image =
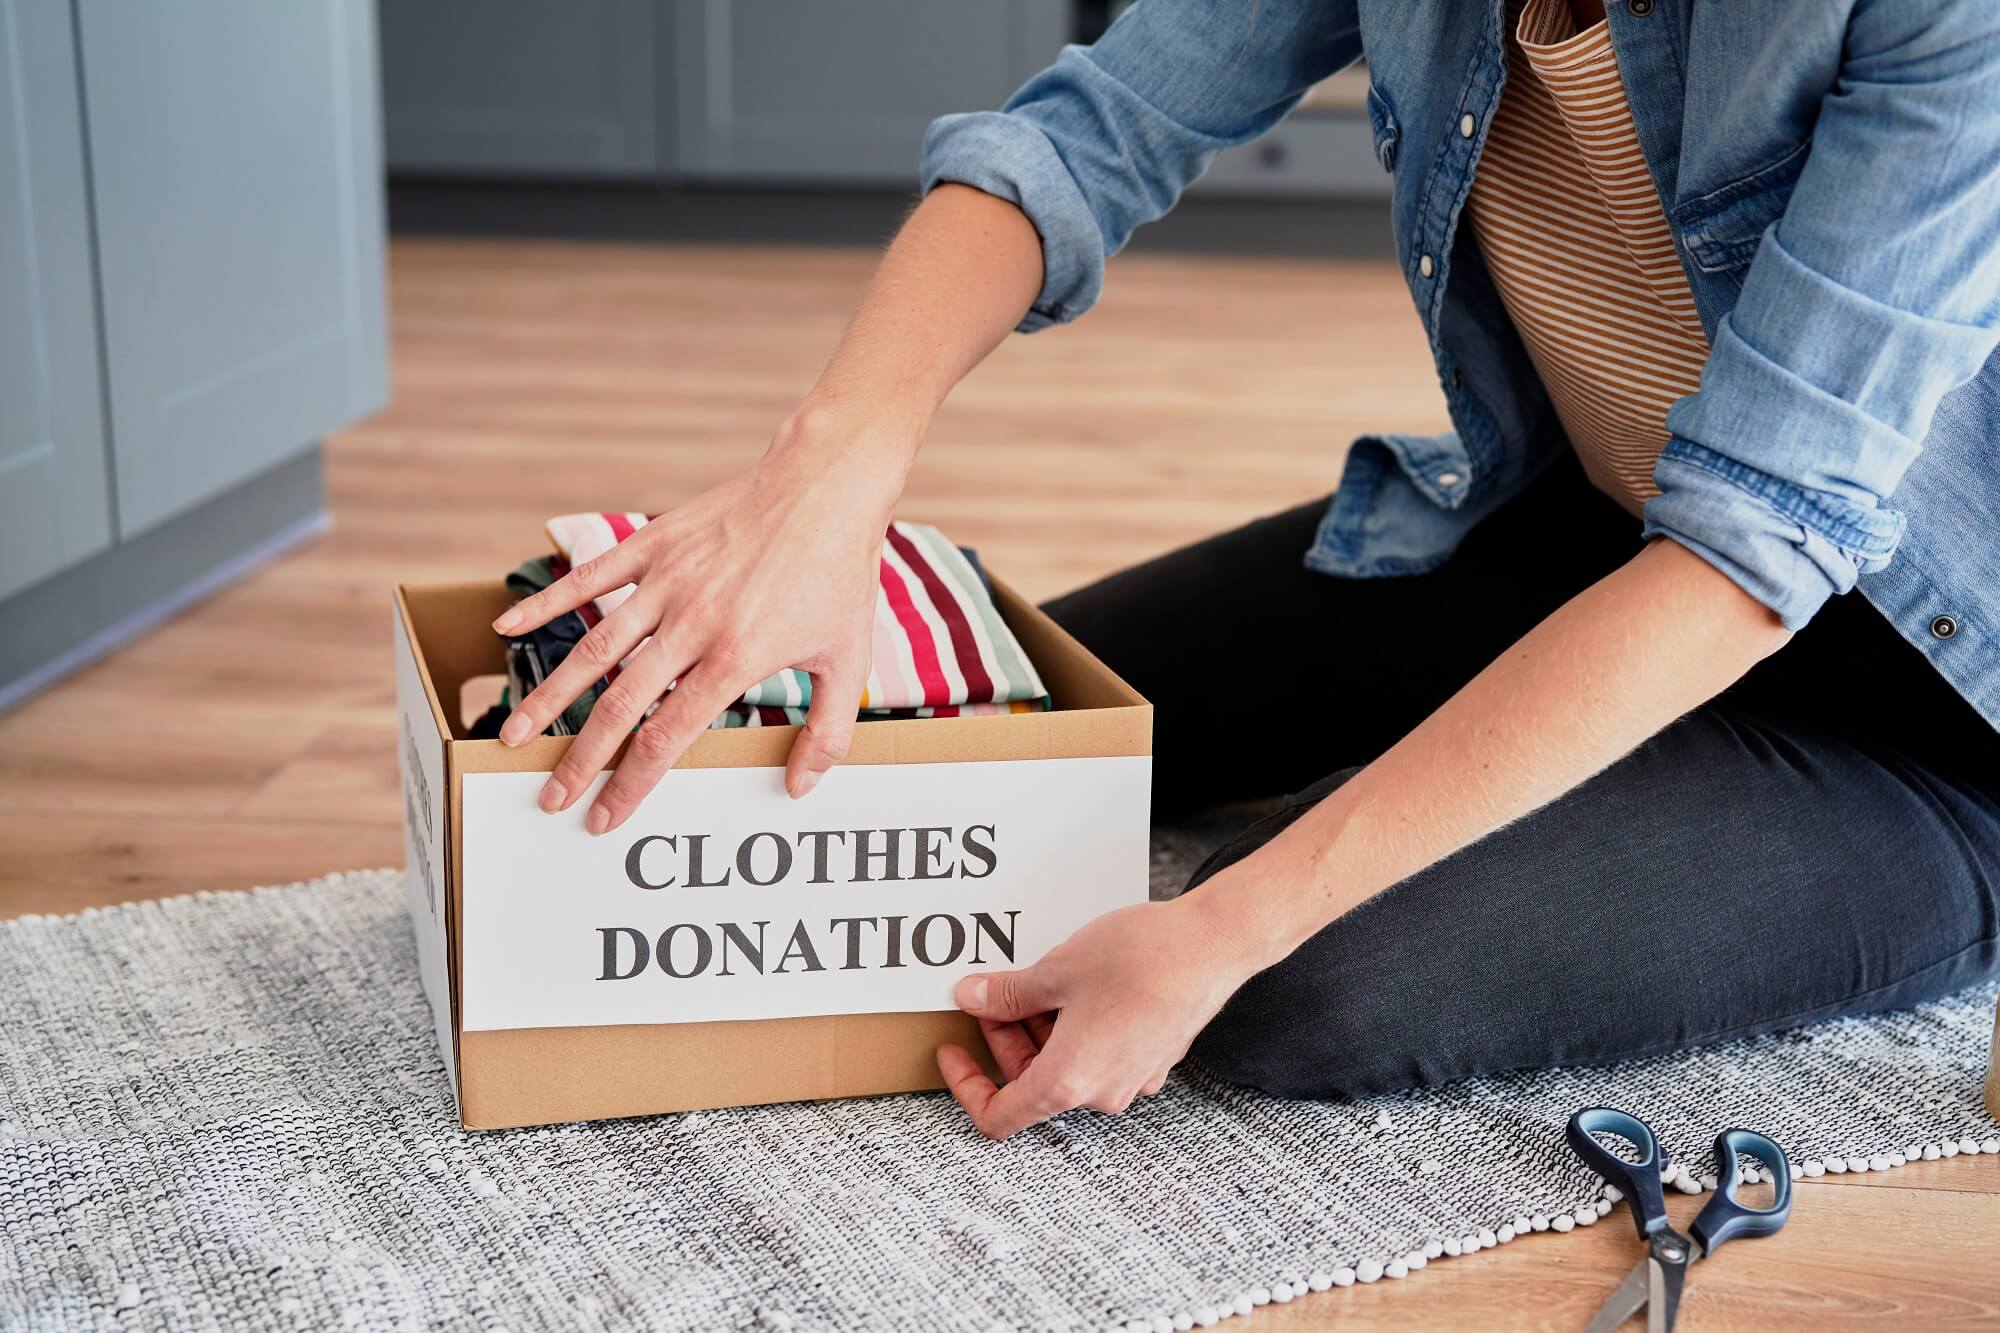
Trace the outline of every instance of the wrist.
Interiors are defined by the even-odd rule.
[[[1196,890],[1174,901],[1185,903],[1222,955],[1247,976],[1272,966],[1374,891],[1368,871],[1355,863],[1338,832],[1352,814],[1348,801],[1358,793],[1351,782],[1245,857],[1224,868]]]
[[[914,458],[939,405],[926,396],[904,388],[863,389],[853,386],[835,388],[822,379],[780,424],[772,443],[773,450],[824,450],[831,448],[897,462],[906,469]]]
[[[1233,988],[1281,960],[1289,950],[1279,946],[1259,924],[1257,912],[1245,910],[1247,898],[1237,891],[1246,878],[1242,868],[1254,862],[1255,856],[1219,872],[1195,889],[1171,900],[1169,907],[1183,916],[1206,958],[1227,975]]]
[[[907,412],[809,397],[778,425],[761,463],[763,467],[815,479],[838,477],[844,492],[872,494],[887,512],[899,497],[922,440],[924,424]]]

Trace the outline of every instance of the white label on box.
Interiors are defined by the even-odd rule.
[[[457,1086],[447,950],[446,799],[444,748],[400,613],[396,619],[396,662],[399,726],[398,749],[404,804],[407,908],[416,940],[421,983],[432,1007],[436,1034],[455,1099]]]
[[[636,1024],[949,1009],[955,982],[972,972],[1024,968],[1089,919],[1147,897],[1151,758],[1095,758],[838,767],[801,801],[786,797],[779,767],[672,770],[622,828],[595,838],[581,828],[589,798],[554,817],[535,808],[544,773],[466,774],[463,779],[462,989],[465,1030]]]

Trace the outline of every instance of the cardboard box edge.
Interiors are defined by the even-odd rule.
[[[460,983],[459,882],[459,847],[458,772],[453,751],[454,733],[438,695],[435,682],[405,594],[405,584],[399,582],[392,588],[400,633],[410,648],[444,755],[445,823],[443,842],[445,893],[445,951],[447,1002],[450,1009],[448,1025],[453,1043],[451,1069],[447,1072],[452,1081],[455,1108],[463,1126],[465,1110],[465,1073],[463,1059]]]

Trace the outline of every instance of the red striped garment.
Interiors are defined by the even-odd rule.
[[[1047,690],[1029,658],[1000,615],[982,578],[964,554],[933,527],[899,521],[890,525],[883,544],[871,639],[872,658],[860,709],[861,718],[942,717],[1045,710],[1051,706]],[[811,697],[811,677],[796,668],[783,670],[752,687],[714,725],[720,728],[802,723]],[[566,515],[548,520],[547,533],[559,552],[574,566],[604,553],[647,523],[646,514],[605,512]],[[595,612],[607,616],[633,592],[629,585],[595,599]]]

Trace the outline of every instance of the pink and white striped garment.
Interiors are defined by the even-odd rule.
[[[1000,616],[984,581],[967,557],[932,526],[897,521],[890,526],[883,542],[872,636],[872,661],[860,707],[861,718],[940,717],[1044,710],[1051,706],[1048,693],[1028,656]],[[753,686],[713,726],[794,725],[804,721],[811,696],[811,678],[796,668],[781,671]],[[565,515],[548,520],[547,535],[572,566],[599,556],[646,524],[646,514],[602,512]],[[594,599],[598,613],[608,615],[631,595],[630,584]]]

